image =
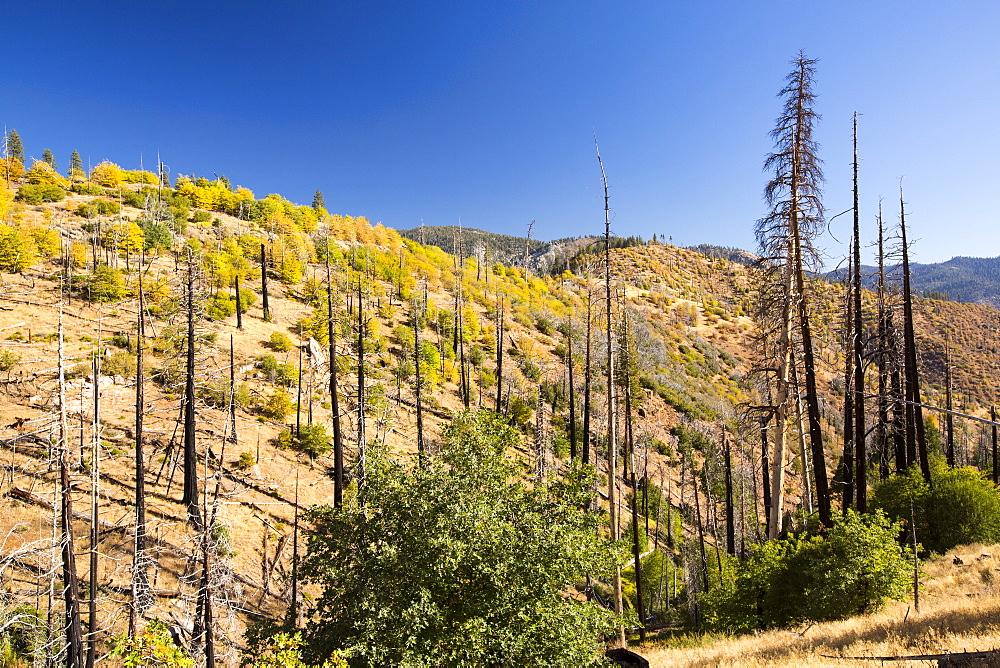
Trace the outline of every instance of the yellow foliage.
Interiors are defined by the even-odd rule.
[[[91,180],[99,185],[106,187],[116,187],[124,182],[124,171],[115,163],[106,160],[95,166],[90,175]]]
[[[140,226],[132,220],[126,222],[114,223],[110,225],[103,235],[103,243],[105,247],[117,249],[122,254],[126,256],[143,250],[144,235]]]
[[[0,220],[6,220],[12,204],[14,200],[15,193],[9,186],[6,180],[0,177]]]
[[[88,251],[87,245],[79,241],[72,241],[69,248],[70,260],[71,263],[74,268],[81,268],[85,267],[87,263]]]
[[[23,230],[4,224],[0,224],[0,271],[12,273],[20,273],[31,267],[37,257],[37,250],[30,234],[26,234]]]
[[[25,173],[24,165],[18,160],[14,158],[0,158],[0,177],[10,181],[17,180],[23,177]]]
[[[68,181],[57,172],[49,163],[42,161],[35,161],[31,168],[26,175],[28,183],[54,185],[65,189],[69,187]]]
[[[144,170],[123,170],[122,177],[125,183],[136,183],[141,184],[156,185],[158,182],[156,175],[151,172]]]
[[[43,257],[49,258],[54,256],[59,252],[61,245],[61,240],[59,234],[55,229],[44,227],[36,227],[31,230],[32,237],[39,254]]]

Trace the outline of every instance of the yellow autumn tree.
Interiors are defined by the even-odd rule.
[[[0,175],[0,221],[6,220],[12,204],[14,200],[15,193],[9,186],[6,180]]]
[[[48,163],[44,161],[35,161],[31,168],[27,171],[26,178],[29,184],[35,184],[54,185],[64,189],[69,189],[69,182],[61,175]]]
[[[144,236],[142,228],[135,221],[124,221],[109,225],[104,233],[102,242],[105,247],[117,250],[126,259],[133,254],[140,252],[143,248],[144,242]]]
[[[23,230],[4,224],[0,224],[0,271],[12,273],[20,273],[31,267],[37,258],[37,250],[31,235]]]
[[[6,180],[11,181],[21,179],[25,173],[24,165],[18,160],[12,157],[7,158],[0,158],[0,176]]]
[[[124,172],[121,167],[112,162],[106,160],[95,166],[91,173],[91,180],[99,185],[106,187],[116,187],[124,182]]]

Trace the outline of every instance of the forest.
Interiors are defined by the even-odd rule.
[[[16,128],[6,132],[0,164],[0,398],[0,505],[4,507],[0,610],[0,666],[425,666],[632,665],[612,648],[630,648],[657,665],[678,665],[720,643],[759,642],[701,658],[709,664],[732,650],[791,666],[830,655],[928,656],[975,647],[992,649],[1000,536],[996,309],[914,287],[904,192],[873,217],[857,203],[864,184],[855,113],[851,250],[837,273],[822,272],[819,242],[825,228],[823,164],[814,138],[816,61],[799,55],[782,87],[754,253],[705,244],[691,249],[611,232],[611,174],[593,140],[604,218],[585,223],[589,236],[551,241],[444,225],[400,231],[337,210],[320,189],[306,206],[272,193],[262,197],[222,176],[173,175],[163,162],[130,171],[108,160],[87,169],[75,150],[62,169],[50,149],[31,162]],[[943,580],[965,572],[969,583],[952,610]],[[837,624],[873,625],[863,639],[835,640]],[[768,637],[793,649],[759,649]]]

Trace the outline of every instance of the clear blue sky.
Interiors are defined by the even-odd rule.
[[[306,205],[319,187],[332,211],[365,216],[395,228],[454,223],[519,235],[534,218],[537,239],[602,232],[600,182],[591,133],[597,131],[611,187],[615,234],[670,235],[677,244],[711,243],[753,248],[752,223],[764,213],[762,163],[771,146],[768,134],[780,109],[776,94],[799,48],[818,60],[819,140],[827,174],[826,201],[830,216],[850,207],[850,122],[853,111],[861,112],[863,222],[871,241],[876,201],[881,194],[894,221],[899,177],[904,177],[917,261],[934,262],[956,255],[1000,256],[996,187],[1000,174],[1000,3],[780,0],[681,2],[368,2],[8,2],[0,51],[0,122],[19,131],[29,157],[51,147],[62,170],[74,148],[93,165],[106,157],[129,168],[154,165],[158,151],[173,173],[222,174],[262,195],[275,191]],[[845,239],[849,215],[834,221],[834,232]],[[825,236],[833,264],[843,249]]]

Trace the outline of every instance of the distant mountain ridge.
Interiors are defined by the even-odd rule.
[[[945,262],[928,264],[911,263],[911,278],[913,289],[920,295],[933,298],[969,303],[976,303],[1000,307],[1000,257],[982,258],[963,256],[956,256]],[[866,287],[873,289],[877,286],[877,267],[862,265],[863,279]],[[826,274],[829,280],[841,280],[846,272],[845,268]],[[895,265],[888,272],[888,276],[893,277],[898,276],[899,270]]]

